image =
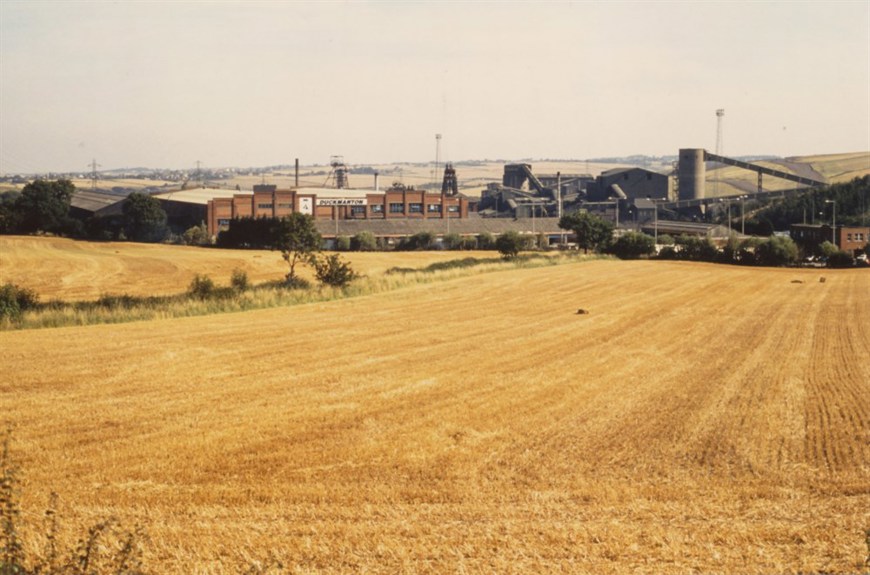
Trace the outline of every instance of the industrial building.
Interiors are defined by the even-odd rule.
[[[792,224],[789,233],[791,238],[807,253],[816,253],[819,245],[826,241],[833,243],[841,250],[846,252],[853,256],[864,250],[870,240],[870,227],[852,226],[837,226],[835,232],[830,225],[806,224]]]
[[[649,198],[655,200],[667,201],[672,199],[672,179],[667,175],[640,168],[617,168],[603,172],[591,183],[587,185],[586,199],[593,202],[611,199],[630,199]]]
[[[396,187],[382,191],[375,189],[323,188],[297,188],[279,191],[275,185],[256,185],[252,192],[233,192],[229,197],[215,197],[207,202],[207,226],[210,234],[216,235],[221,229],[225,229],[233,218],[252,217],[281,217],[296,213],[311,215],[316,220],[427,220],[466,219],[469,214],[469,199],[459,194],[453,195],[444,190],[440,193],[404,187]]]

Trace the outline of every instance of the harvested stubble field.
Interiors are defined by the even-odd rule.
[[[52,489],[59,493],[66,537],[108,514],[146,528],[145,563],[155,573],[237,573],[240,566],[277,555],[291,573],[853,573],[863,571],[870,513],[870,274],[857,271],[810,270],[756,269],[673,262],[623,262],[602,260],[537,269],[517,269],[416,285],[389,293],[280,309],[161,321],[1,333],[0,414],[15,425],[14,448],[23,469],[25,521],[35,530]]]
[[[140,296],[176,294],[185,291],[196,274],[207,274],[219,284],[228,285],[234,268],[245,271],[253,283],[282,279],[288,269],[279,252],[264,250],[235,250],[122,242],[86,242],[52,237],[0,236],[0,284],[10,282],[34,290],[43,300],[60,299],[71,301],[94,299],[106,294]],[[353,254],[354,269],[363,274],[380,275],[392,267],[420,267],[461,257],[494,257],[495,252],[374,252]],[[299,274],[313,280],[312,270],[299,266]]]

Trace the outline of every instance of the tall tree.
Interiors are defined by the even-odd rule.
[[[309,261],[315,252],[319,251],[321,244],[321,236],[315,226],[313,216],[302,214],[297,212],[276,221],[273,235],[274,241],[273,249],[281,250],[283,259],[290,265],[290,270],[286,277],[288,284],[293,285],[297,284],[297,277],[295,273],[295,266],[300,261]]]
[[[15,202],[15,210],[18,221],[18,229],[23,232],[34,232],[38,231],[59,232],[69,223],[69,215],[70,203],[75,190],[74,184],[68,179],[50,180],[37,179],[25,185]]]
[[[577,211],[563,216],[558,223],[560,228],[574,232],[576,236],[578,247],[583,248],[586,254],[591,249],[595,250],[607,247],[612,239],[613,226],[610,222],[590,213]]]
[[[158,242],[165,238],[167,231],[167,215],[156,198],[144,193],[135,192],[128,195],[122,207],[124,218],[124,228],[126,236],[133,241],[150,242]]]

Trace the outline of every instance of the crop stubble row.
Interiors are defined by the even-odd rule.
[[[5,360],[4,371],[18,376],[0,388],[0,407],[16,425],[34,506],[54,488],[82,523],[106,512],[149,524],[152,559],[169,571],[224,572],[226,562],[282,549],[289,564],[329,571],[409,572],[562,570],[606,572],[699,570],[725,572],[824,570],[848,572],[862,559],[861,529],[868,527],[868,363],[866,276],[831,271],[824,285],[814,271],[744,269],[662,262],[594,262],[575,266],[493,273],[345,301],[203,318],[0,334],[0,343],[20,350]]]

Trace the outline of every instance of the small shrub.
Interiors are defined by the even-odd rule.
[[[230,282],[232,288],[237,291],[242,292],[247,291],[250,287],[249,279],[247,273],[241,269],[237,268],[232,271]]]
[[[311,288],[311,283],[307,279],[297,276],[288,274],[283,282],[282,286],[288,289],[299,290],[306,290]]]
[[[317,279],[323,284],[335,287],[344,287],[359,276],[352,268],[349,262],[343,262],[337,253],[332,255],[321,257],[315,257],[312,261]]]
[[[481,250],[491,250],[496,249],[495,242],[495,238],[492,234],[488,232],[484,232],[477,237],[477,248]]]
[[[621,259],[637,259],[643,256],[648,256],[655,253],[655,249],[654,238],[645,234],[634,232],[629,232],[619,237],[611,246],[610,251]]]
[[[670,260],[674,260],[678,258],[678,253],[676,249],[673,245],[665,245],[658,254],[658,259]]]
[[[378,249],[378,244],[374,234],[368,231],[363,231],[358,233],[351,238],[351,244],[350,246],[353,251],[374,251]]]
[[[210,298],[215,290],[215,285],[213,281],[209,276],[205,275],[196,274],[188,289],[188,294],[193,297],[203,300]]]
[[[0,319],[18,320],[23,312],[37,307],[39,298],[33,290],[23,288],[11,283],[6,283],[0,289]]]
[[[457,233],[448,233],[443,236],[443,245],[445,249],[450,250],[457,250],[461,248],[462,241],[462,237]]]
[[[854,258],[848,253],[841,250],[836,250],[827,258],[827,266],[833,268],[842,268],[854,266]]]
[[[470,236],[463,236],[461,242],[460,248],[458,249],[465,250],[473,250],[477,249],[478,243],[477,238]]]
[[[496,241],[496,247],[503,259],[508,260],[514,259],[518,256],[519,252],[527,247],[527,240],[517,232],[513,231],[509,231],[500,235]]]
[[[206,226],[204,222],[198,226],[194,226],[188,229],[182,234],[181,239],[182,242],[187,245],[208,245],[212,242]]]
[[[336,243],[335,247],[336,251],[349,251],[351,248],[351,238],[348,236],[338,236],[336,239]]]
[[[126,294],[122,295],[116,295],[106,294],[100,296],[96,303],[100,307],[108,309],[131,309],[136,305],[140,303],[140,299]]]

